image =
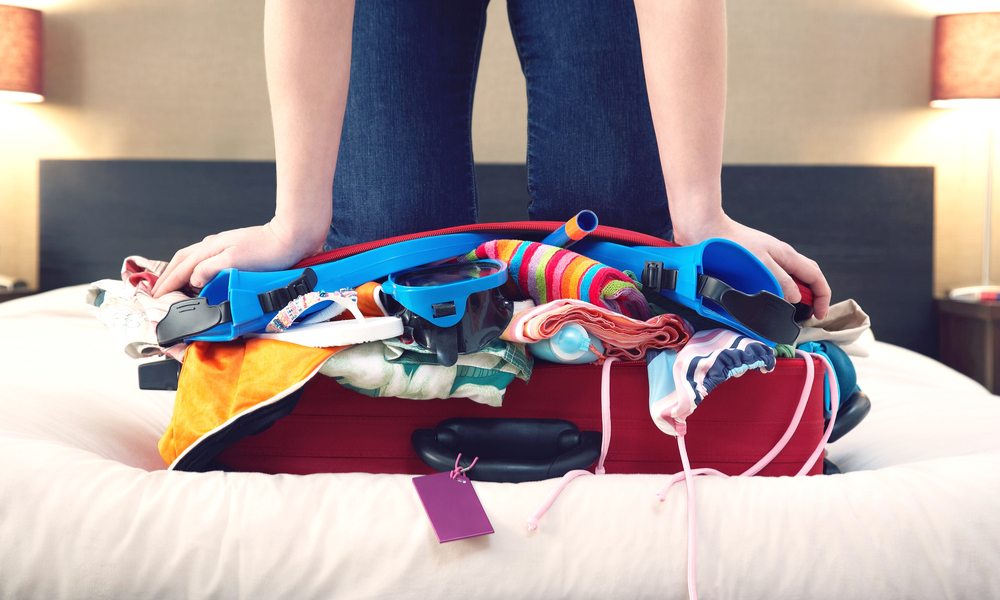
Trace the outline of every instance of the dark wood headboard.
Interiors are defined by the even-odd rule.
[[[929,167],[784,166],[728,166],[723,169],[724,207],[736,220],[781,238],[821,264],[834,290],[834,301],[853,297],[871,315],[876,338],[932,356],[936,353],[932,298],[934,171]],[[263,223],[273,215],[275,179],[274,162],[83,160],[43,160],[40,165],[41,289],[47,289],[117,277],[123,258],[131,253],[168,260],[176,250],[217,231]],[[482,221],[525,220],[527,200],[525,165],[477,165]]]

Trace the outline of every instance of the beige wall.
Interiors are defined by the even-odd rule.
[[[956,112],[927,108],[933,14],[961,10],[1000,10],[1000,0],[737,0],[729,3],[730,84],[725,156],[726,163],[932,165],[937,167],[935,272],[936,290],[978,282],[985,171],[985,131],[964,122]],[[273,151],[262,52],[262,1],[236,0],[7,0],[46,11],[47,102],[40,105],[0,104],[0,272],[37,281],[37,159],[42,158],[137,158],[272,159]],[[524,88],[501,0],[493,0],[482,59],[473,131],[477,161],[523,162],[526,141]],[[994,257],[994,278],[1000,281],[1000,243]]]

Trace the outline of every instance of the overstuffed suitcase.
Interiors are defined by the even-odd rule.
[[[326,472],[356,472],[424,474],[452,467],[459,451],[465,461],[477,456],[475,447],[449,447],[456,419],[555,419],[568,421],[584,432],[601,432],[601,368],[593,365],[565,365],[537,363],[528,384],[516,379],[508,388],[501,408],[490,407],[466,399],[414,400],[394,398],[372,398],[343,387],[332,378],[317,376],[304,386],[300,398],[287,399],[289,413],[262,432],[244,437],[217,454],[217,466],[240,471],[303,474]],[[778,359],[776,368],[768,374],[752,371],[722,383],[712,391],[688,419],[687,447],[693,466],[711,468],[730,475],[740,475],[770,451],[787,430],[806,382],[805,359]],[[608,473],[674,473],[682,470],[676,440],[658,429],[649,414],[647,373],[645,362],[615,362],[610,375],[611,422],[610,443],[605,466]],[[759,474],[767,476],[795,475],[818,446],[824,431],[823,388],[824,365],[813,358],[815,370],[807,404],[799,425],[783,450]],[[594,452],[583,458],[584,463],[557,465],[561,452],[548,460],[520,455],[481,456],[470,477],[491,480],[523,480],[559,476],[571,468],[589,468],[598,457]],[[438,438],[449,454],[432,469],[417,453],[434,454],[418,443],[431,444]],[[564,452],[571,453],[586,436],[577,436]],[[822,459],[810,467],[809,474],[822,473]],[[600,437],[595,436],[599,453]]]
[[[170,467],[181,470],[225,469],[298,474],[329,472],[427,473],[450,467],[459,451],[469,457],[484,453],[470,477],[502,481],[518,481],[558,476],[572,468],[585,468],[595,463],[602,433],[601,368],[593,365],[536,364],[529,385],[516,379],[508,388],[501,409],[459,399],[419,401],[394,398],[372,398],[340,386],[335,380],[317,375],[300,389],[237,416],[192,447]],[[794,475],[813,454],[824,433],[823,364],[814,359],[815,375],[807,390],[805,359],[779,359],[773,373],[750,372],[720,384],[689,419],[688,451],[695,467],[710,467],[731,475],[742,473],[766,454],[785,433],[803,393],[808,394],[807,405],[793,436],[761,475]],[[649,414],[647,373],[645,362],[616,362],[610,374],[611,418],[610,444],[605,466],[610,473],[671,473],[682,470],[676,442],[655,426]],[[477,225],[412,235],[338,250],[305,261],[302,267],[333,261],[391,243],[433,235],[471,231],[490,232],[523,239],[539,238],[559,227],[559,223],[533,222]],[[599,226],[592,237],[631,245],[666,246],[669,242],[628,231]],[[809,474],[822,473],[821,459],[809,466]]]

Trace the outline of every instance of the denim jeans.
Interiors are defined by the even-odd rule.
[[[333,248],[397,235],[478,222],[477,195],[471,134],[473,98],[489,0],[356,0],[350,82],[333,192],[333,217],[326,247]],[[564,221],[583,208],[595,211],[601,223],[669,238],[671,230],[664,183],[647,99],[635,13],[632,0],[507,0],[508,16],[526,82],[528,101],[528,212],[531,219]]]

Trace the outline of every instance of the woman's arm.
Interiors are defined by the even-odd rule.
[[[742,225],[729,218],[722,209],[721,172],[726,90],[726,9],[724,0],[635,0],[648,96],[666,185],[675,239],[680,244],[694,244],[713,237],[730,239],[746,247],[772,271],[789,301],[798,302],[800,295],[791,275],[810,286],[815,295],[814,312],[821,318],[826,315],[830,298],[830,289],[818,265],[797,252],[789,245],[761,232]]]
[[[153,292],[156,298],[189,282],[196,287],[203,287],[220,271],[229,268],[249,270],[278,270],[286,268],[322,249],[332,216],[332,187],[348,90],[354,0],[267,0],[264,19],[265,59],[274,131],[277,178],[276,210],[274,218],[265,225],[220,233],[179,251],[158,281]]]

